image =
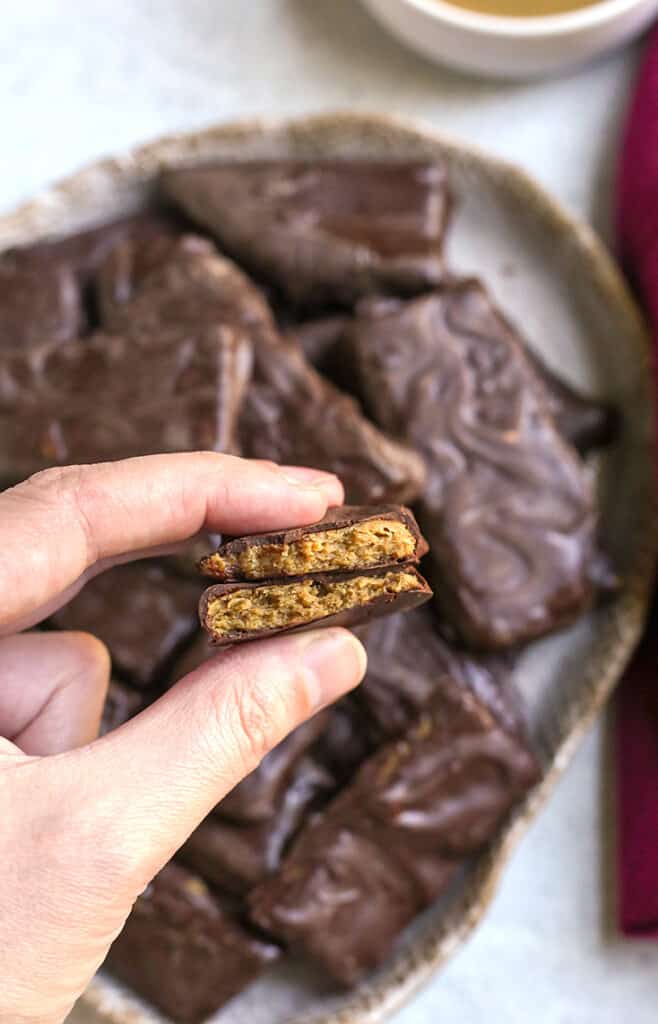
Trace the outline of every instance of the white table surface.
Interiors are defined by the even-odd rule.
[[[620,122],[638,51],[631,48],[564,80],[531,84],[497,84],[460,77],[416,58],[382,33],[352,0],[89,0],[23,0],[3,6],[0,28],[0,101],[3,136],[0,207],[7,207],[86,161],[167,131],[196,127],[220,119],[272,113],[285,114],[341,107],[388,111],[418,117],[523,164],[566,203],[607,235],[609,198]],[[516,853],[488,919],[471,942],[412,1004],[394,1019],[399,1024],[619,1024],[626,1016],[636,1024],[655,1024],[658,989],[658,945],[619,941],[612,928],[612,812],[604,727],[599,726],[584,744],[552,801]],[[68,1024],[94,1024],[95,1017],[78,1007]]]

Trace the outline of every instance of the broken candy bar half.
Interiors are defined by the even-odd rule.
[[[322,520],[307,526],[231,539],[199,562],[203,574],[225,581],[271,579],[275,577],[302,575],[311,572],[348,571],[357,568],[371,568],[418,561],[427,551],[427,545],[410,510],[402,506],[341,506],[330,509]]]
[[[391,612],[410,609],[428,600],[433,594],[427,583],[414,568],[407,566],[364,570],[348,573],[313,573],[300,577],[262,582],[224,583],[209,588],[200,600],[200,620],[215,645],[225,645],[317,625],[335,625],[352,626]]]

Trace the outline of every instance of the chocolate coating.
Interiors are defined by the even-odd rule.
[[[49,466],[72,463],[89,463],[163,452],[208,450],[231,451],[235,442],[234,429],[239,402],[249,375],[251,351],[246,336],[229,327],[215,326],[186,338],[161,333],[149,348],[134,343],[131,339],[97,334],[92,339],[36,346],[0,358],[0,479],[16,481]]]
[[[197,627],[196,606],[201,588],[199,584],[170,575],[158,564],[151,562],[136,562],[112,568],[90,580],[72,601],[53,615],[51,622],[58,628],[66,630],[82,630],[98,636],[109,648],[115,670],[135,687],[146,689],[161,681],[171,660],[186,640],[192,637]]]
[[[65,263],[56,263],[45,267],[35,266],[31,261],[15,252],[0,257],[0,353],[22,350],[26,347],[47,340],[57,344],[75,337],[81,332],[85,321],[80,290],[72,269]]]
[[[310,306],[338,303],[349,304],[361,296],[378,293],[413,294],[437,284],[443,272],[441,250],[449,206],[445,171],[439,163],[342,161],[309,163],[285,161],[218,164],[169,170],[161,178],[162,191],[191,217],[216,236],[222,247],[255,272],[280,288],[293,303]]]
[[[441,634],[436,614],[432,606],[426,605],[403,615],[396,615],[371,623],[363,640],[368,656],[368,670],[365,678],[352,697],[358,706],[363,719],[363,728],[367,727],[377,743],[399,736],[409,729],[445,683],[451,688],[455,682],[471,690],[506,731],[525,735],[526,730],[520,695],[514,690],[510,677],[510,664],[507,658],[491,654],[478,656],[453,645]]]
[[[430,599],[432,592],[428,584],[416,570],[409,566],[403,566],[404,572],[415,577],[418,584],[412,590],[395,593],[385,591],[366,602],[339,612],[316,618],[309,622],[291,621],[289,625],[249,631],[237,629],[220,634],[214,631],[208,615],[208,605],[214,598],[243,590],[254,590],[272,585],[272,581],[216,584],[205,591],[199,603],[199,618],[202,626],[208,633],[214,646],[222,646],[310,628],[333,626],[352,627],[393,612],[409,610]],[[320,591],[337,580],[350,580],[368,576],[383,576],[396,570],[384,568],[346,573],[310,573],[305,576],[276,581],[276,585],[294,587],[296,582],[301,579],[314,581]]]
[[[528,365],[517,337],[478,282],[466,281],[408,303],[386,301],[363,306],[352,330],[350,343],[367,409],[384,429],[413,443],[425,458],[429,481],[416,513],[430,544],[437,584],[437,596],[447,620],[455,626],[466,643],[482,649],[496,649],[519,644],[570,622],[594,599],[590,571],[595,549],[594,499],[579,459],[559,436],[538,389],[530,384]]]
[[[251,916],[258,925],[315,959],[340,983],[350,985],[384,960],[401,929],[446,887],[460,862],[488,841],[509,811],[539,776],[535,759],[517,737],[504,732],[474,696],[456,683],[444,685],[406,737],[385,746],[364,763],[353,781],[328,808],[303,829],[278,873],[255,888],[250,897]]]
[[[519,336],[536,385],[543,396],[560,435],[583,454],[608,444],[615,439],[619,426],[619,416],[611,404],[582,394],[547,366],[543,359]],[[351,362],[344,340],[349,331],[351,320],[349,316],[336,314],[294,324],[286,329],[286,336],[302,350],[310,363],[339,387],[349,392],[355,390]]]
[[[277,947],[258,939],[243,927],[217,894],[213,893],[200,878],[177,864],[169,864],[156,877],[138,899],[121,934],[111,947],[106,963],[111,972],[156,1006],[177,1024],[199,1024],[256,978],[279,954]]]
[[[278,797],[273,813],[266,819],[248,824],[226,819],[222,816],[222,804],[197,828],[177,854],[189,866],[210,882],[236,894],[243,894],[265,877],[278,869],[287,846],[311,811],[327,799],[334,789],[334,781],[330,775],[308,756],[298,760]]]
[[[563,437],[583,454],[608,444],[614,440],[619,428],[619,418],[617,412],[610,403],[594,399],[582,394],[550,369],[530,347],[526,345],[525,353],[543,391],[549,411],[554,420],[556,428]]]
[[[399,505],[365,506],[345,505],[330,508],[323,518],[312,524],[304,526],[228,539],[215,552],[223,557],[238,555],[251,547],[282,547],[292,544],[306,536],[321,532],[341,531],[346,528],[376,520],[392,521],[403,524],[415,540],[415,549],[412,556],[405,558],[405,562],[417,562],[429,549],[421,533],[411,510]],[[224,572],[215,569],[208,555],[199,564],[200,572],[227,582],[244,579],[239,570],[231,571],[230,567]],[[381,560],[375,564],[382,567],[395,564],[395,560]]]
[[[246,392],[239,418],[238,431],[241,451],[248,457],[270,460],[283,464],[301,464],[336,473],[344,483],[347,502],[358,504],[410,503],[421,493],[425,480],[423,460],[409,448],[385,436],[364,416],[355,401],[336,389],[310,366],[295,345],[281,341],[277,344],[261,340],[254,348],[254,367],[251,385]]]
[[[101,317],[104,328],[150,344],[159,331],[178,332],[183,335],[210,327],[231,326],[256,341],[260,334],[275,336],[275,325],[271,312],[261,292],[233,262],[221,256],[210,241],[195,235],[184,235],[175,239],[162,236],[142,241],[128,240],[112,250],[100,270],[98,286]]]

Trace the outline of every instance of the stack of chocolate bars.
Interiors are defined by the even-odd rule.
[[[615,435],[615,415],[609,406],[580,395],[545,366],[495,304],[482,282],[451,275],[441,254],[451,206],[446,172],[439,162],[230,163],[167,170],[154,185],[155,207],[136,217],[0,256],[0,483],[5,486],[47,466],[170,451],[209,449],[330,470],[341,476],[349,504],[310,528],[202,545],[201,576],[196,567],[199,551],[118,567],[96,578],[48,623],[49,628],[90,630],[107,643],[114,672],[102,729],[119,727],[212,653],[196,612],[216,645],[331,621],[358,625],[369,656],[368,676],[359,690],[297,730],[220,803],[140,898],[108,957],[108,969],[179,1024],[198,1024],[283,955],[306,956],[339,985],[352,985],[387,958],[405,925],[444,892],[463,864],[487,844],[540,775],[510,676],[515,654],[525,644],[571,623],[618,584],[599,543],[595,502],[582,458]]]

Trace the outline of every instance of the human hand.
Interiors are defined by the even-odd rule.
[[[0,1024],[60,1024],[104,958],[138,895],[214,805],[295,726],[357,684],[365,671],[365,654],[357,639],[343,629],[327,629],[256,642],[219,654],[178,683],[152,706],[114,732],[95,742],[110,669],[107,651],[97,639],[82,633],[18,633],[44,618],[71,597],[89,576],[111,565],[179,543],[203,530],[238,534],[314,522],[343,497],[340,482],[329,474],[202,453],[156,456],[103,465],[47,471],[0,495],[0,978]]]

